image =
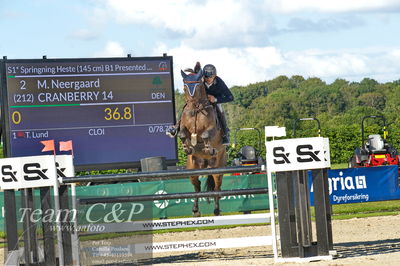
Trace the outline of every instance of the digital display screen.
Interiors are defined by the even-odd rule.
[[[161,56],[163,57],[79,59],[1,60],[3,107],[4,112],[6,153],[8,157],[44,155],[42,140],[55,140],[55,154],[71,154],[59,149],[59,142],[72,140],[75,169],[83,170],[126,168],[138,166],[142,158],[164,156],[169,164],[177,162],[177,141],[168,137],[165,132],[175,121],[172,56]]]

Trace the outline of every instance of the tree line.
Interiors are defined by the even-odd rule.
[[[224,105],[231,134],[231,143],[234,139],[233,133],[239,128],[255,127],[261,129],[262,135],[260,153],[265,158],[264,131],[264,126],[277,126],[286,127],[287,138],[293,137],[294,120],[312,117],[319,119],[321,125],[321,135],[330,139],[331,163],[346,163],[353,154],[355,148],[361,146],[361,121],[363,117],[374,115],[384,116],[388,124],[389,135],[387,141],[399,150],[400,146],[400,80],[384,83],[380,83],[373,79],[365,78],[359,82],[350,82],[344,79],[337,79],[329,84],[316,77],[307,78],[297,75],[292,77],[280,76],[270,80],[242,86],[235,86],[230,88],[235,98],[233,102]],[[236,156],[239,148],[245,145],[257,146],[258,137],[255,131],[239,131],[236,137],[237,142],[235,148],[229,147],[229,162]],[[302,121],[296,124],[296,137],[315,137],[318,133],[316,121]],[[383,134],[383,122],[378,119],[366,119],[365,124],[365,135],[374,134]],[[175,94],[177,115],[179,116],[184,103],[183,94],[176,89]],[[179,142],[179,164],[185,164],[185,156],[182,152],[180,141]]]

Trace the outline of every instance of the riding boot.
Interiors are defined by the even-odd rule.
[[[223,132],[222,141],[223,139],[223,145],[228,145],[230,144],[229,135],[229,129],[227,126],[226,118],[225,117],[224,113],[220,111],[220,110],[217,106],[216,110],[217,109],[218,120],[220,124],[221,128]]]
[[[172,138],[176,137],[180,129],[179,124],[181,123],[177,123],[177,124],[172,126],[166,130],[166,135],[167,135]]]
[[[180,127],[181,117],[180,117],[177,123],[166,130],[166,135],[172,138],[176,137],[180,129]],[[186,106],[186,104],[185,104],[182,109],[181,116],[182,116],[183,111]]]

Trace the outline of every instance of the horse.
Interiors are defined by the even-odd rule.
[[[207,97],[205,86],[202,81],[202,71],[200,67],[197,73],[187,74],[181,70],[184,86],[184,92],[185,104],[180,121],[180,129],[178,136],[181,140],[183,145],[183,149],[187,156],[186,169],[193,169],[216,168],[226,166],[227,160],[225,147],[222,143],[223,132],[217,120],[216,106],[210,103]],[[220,191],[221,189],[223,174],[215,174],[213,175],[208,175],[206,182],[206,191]],[[201,192],[201,183],[198,176],[190,176],[190,180],[194,187],[195,192]],[[201,216],[198,205],[198,198],[195,198],[192,210],[194,217]],[[219,201],[219,197],[214,197],[214,215],[220,215]]]

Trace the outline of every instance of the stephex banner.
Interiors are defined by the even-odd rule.
[[[291,171],[298,170],[317,169],[330,167],[330,161],[329,138],[315,137],[313,138],[299,138],[293,139],[277,140],[266,142],[267,154],[267,167],[269,172]]]
[[[40,156],[19,157],[0,159],[1,176],[0,181],[0,188],[4,190],[14,189],[33,188],[39,187],[54,186],[57,180],[57,175],[55,159],[54,155],[44,155]]]

